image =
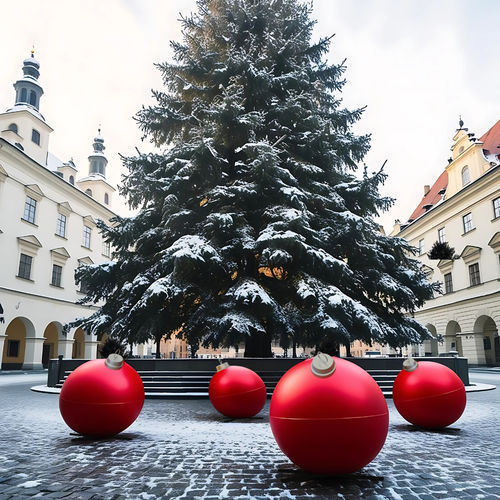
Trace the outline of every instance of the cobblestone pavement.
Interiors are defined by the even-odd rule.
[[[360,472],[345,477],[320,477],[300,471],[281,452],[273,439],[268,420],[269,401],[259,417],[240,421],[231,421],[218,415],[207,400],[147,400],[139,418],[129,429],[114,439],[93,440],[72,436],[58,413],[58,396],[30,392],[28,383],[20,377],[0,377],[0,500],[39,497],[77,499],[214,499],[225,498],[250,499],[332,499],[336,498],[374,500],[387,498],[408,500],[447,499],[500,499],[498,444],[498,428],[500,409],[500,390],[468,394],[468,406],[462,418],[449,429],[439,432],[421,431],[405,423],[389,399],[390,427],[386,444],[377,458]],[[500,374],[482,374],[471,375],[473,381],[496,384],[500,381]]]

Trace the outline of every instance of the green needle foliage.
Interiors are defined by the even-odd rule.
[[[234,345],[245,341],[245,356],[271,356],[271,342],[278,339],[282,345],[317,345],[327,339],[344,344],[356,340],[383,342],[398,347],[427,337],[427,330],[407,315],[432,295],[436,285],[428,283],[407,242],[383,235],[373,218],[391,205],[392,199],[380,196],[378,189],[385,179],[384,172],[354,174],[369,148],[369,136],[356,136],[350,129],[364,111],[343,109],[340,98],[345,66],[325,61],[331,39],[327,38],[312,43],[311,5],[295,0],[199,0],[197,13],[182,19],[183,42],[172,42],[174,62],[159,64],[165,87],[153,93],[157,104],[141,110],[136,117],[142,131],[161,151],[123,159],[129,171],[120,190],[140,213],[130,218],[117,217],[113,227],[99,226],[114,249],[114,263],[79,268],[76,278],[88,284],[86,303],[106,300],[98,312],[75,323],[93,332],[104,332],[138,343],[180,330],[191,345]]]

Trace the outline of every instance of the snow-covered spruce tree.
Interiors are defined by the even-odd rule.
[[[406,241],[384,236],[372,218],[393,201],[380,196],[377,189],[386,176],[381,172],[355,177],[354,173],[369,148],[369,136],[355,136],[350,129],[363,111],[342,109],[338,95],[343,85],[344,65],[329,65],[324,59],[330,39],[311,44],[311,6],[296,0],[199,0],[197,13],[183,20],[183,43],[172,43],[176,61],[159,65],[166,89],[155,92],[156,106],[139,111],[137,118],[142,130],[162,151],[124,159],[129,172],[120,190],[140,212],[132,218],[117,218],[115,227],[100,226],[114,250],[115,263],[78,269],[77,279],[85,279],[90,290],[84,302],[107,301],[97,313],[77,323],[95,333],[104,331],[132,342],[142,342],[180,329],[190,344],[233,345],[245,341],[245,356],[271,356],[271,340],[279,340],[283,344],[317,345],[327,338],[345,344],[357,339],[399,346],[425,339],[427,331],[406,314],[432,296],[435,286],[427,282]]]

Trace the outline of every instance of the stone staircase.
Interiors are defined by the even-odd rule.
[[[178,371],[157,371],[137,370],[144,384],[146,396],[152,398],[198,397],[203,398],[208,397],[208,388],[210,380],[215,371]],[[367,370],[369,374],[373,377],[386,397],[392,397],[392,386],[395,378],[400,370]],[[285,371],[262,371],[256,370],[263,380],[266,386],[268,397],[271,396],[276,385]],[[66,370],[62,379],[57,383],[56,387],[61,388],[64,381],[72,371]]]

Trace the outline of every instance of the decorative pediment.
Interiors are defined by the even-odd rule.
[[[33,235],[28,235],[24,236],[17,237],[19,247],[23,253],[34,256],[42,246],[39,240]]]
[[[428,278],[431,277],[434,271],[435,270],[431,267],[424,264],[421,268],[422,271]]]
[[[58,211],[64,215],[69,216],[69,214],[73,211],[71,207],[68,202],[60,202],[62,203],[58,203]]]
[[[488,243],[488,244],[494,251],[496,253],[500,252],[500,231],[496,232]]]
[[[55,257],[62,259],[66,259],[70,257],[70,255],[67,250],[63,247],[58,247],[60,248],[55,248],[50,250],[50,251],[54,258]]]
[[[466,263],[476,260],[480,257],[481,247],[479,247],[471,245],[467,245],[463,250],[460,256]]]
[[[451,271],[453,267],[454,260],[452,259],[441,259],[437,264],[437,266],[440,270],[442,274],[445,274]]]
[[[0,182],[6,181],[5,180],[8,176],[8,174],[1,164],[0,165]]]
[[[87,256],[79,259],[78,258],[79,265],[93,265],[94,263],[90,257]]]
[[[38,201],[40,201],[44,196],[44,194],[38,185],[34,184],[30,184],[32,185],[26,185],[25,187],[25,191],[27,195]]]
[[[90,215],[86,215],[88,216],[83,217],[84,224],[89,227],[93,229],[96,225],[96,220]]]

